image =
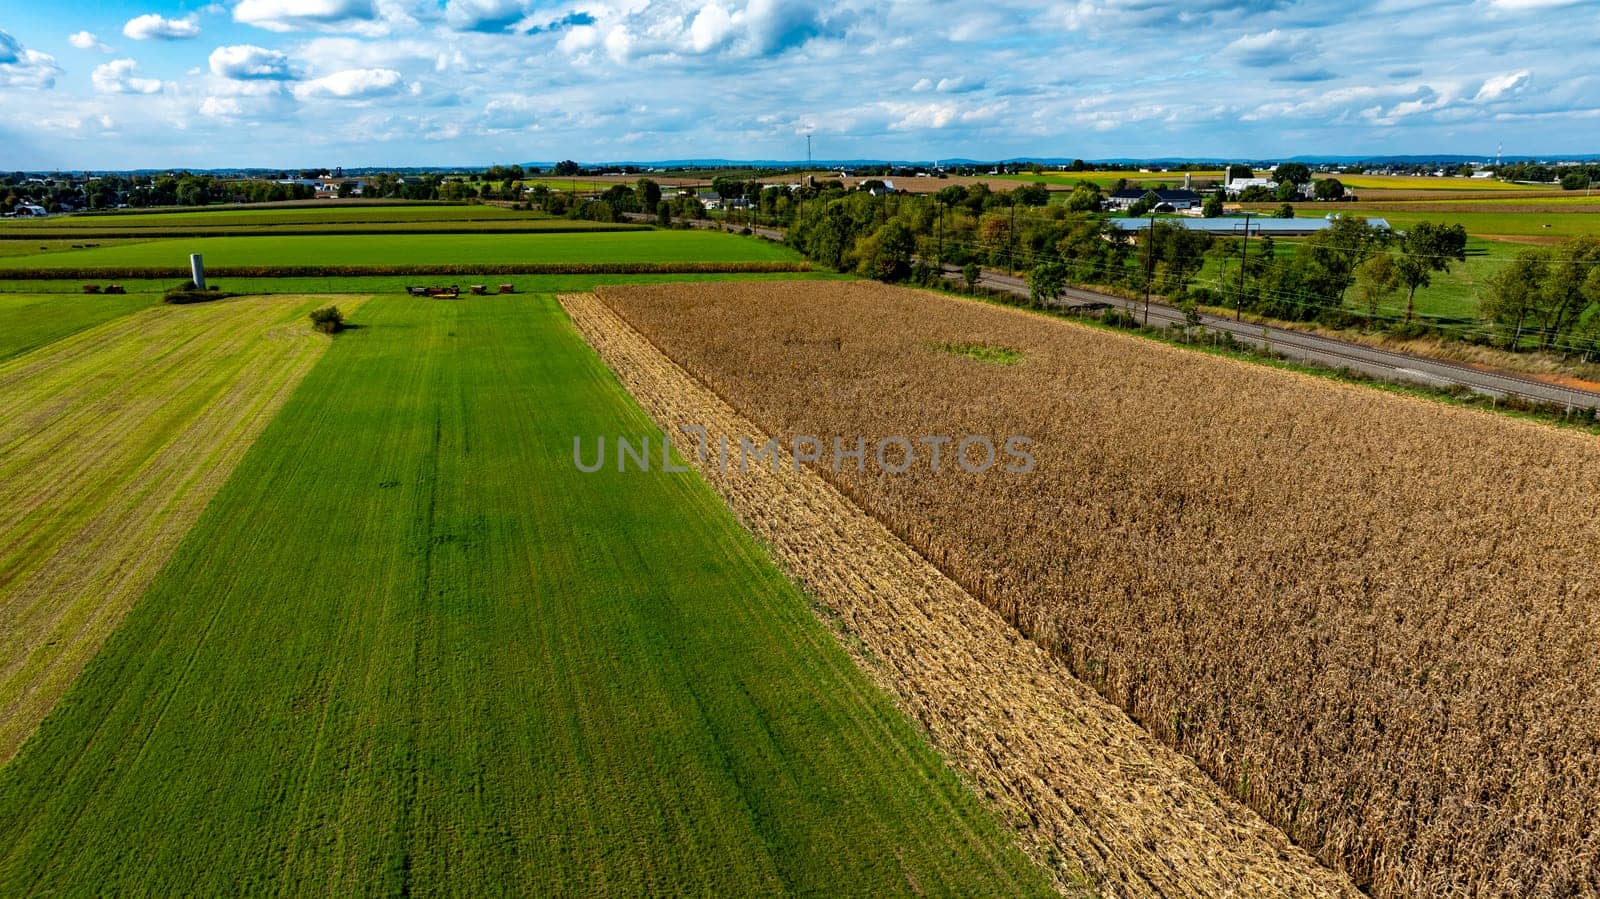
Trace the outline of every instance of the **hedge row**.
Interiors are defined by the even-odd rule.
[[[448,227],[452,220],[443,220],[437,224],[445,227],[426,227],[414,225],[398,228],[349,227],[328,229],[319,227],[314,223],[290,223],[244,228],[229,228],[225,226],[201,230],[175,230],[160,228],[129,228],[118,231],[94,231],[72,228],[41,228],[36,231],[0,231],[0,240],[32,241],[39,240],[55,240],[72,241],[114,239],[162,239],[224,237],[337,236],[366,235],[488,235],[629,232],[651,230],[649,225],[611,224],[592,226],[559,225],[552,227],[518,226],[508,227],[478,227],[464,228]]]
[[[438,276],[445,275],[534,275],[776,273],[813,271],[813,265],[803,261],[737,261],[729,262],[527,263],[345,266],[207,266],[207,278],[350,277],[398,275]],[[0,269],[0,280],[83,280],[184,278],[191,274],[187,268],[163,267],[99,267],[95,268],[36,268]]]

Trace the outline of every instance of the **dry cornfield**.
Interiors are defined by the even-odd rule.
[[[601,288],[601,297],[662,350],[767,432],[778,436],[1025,435],[1035,439],[1033,473],[931,471],[924,453],[908,473],[821,469],[841,490],[1140,722],[1328,864],[1380,895],[1582,895],[1600,892],[1600,600],[1592,557],[1600,538],[1591,500],[1600,490],[1600,444],[1583,435],[1187,351],[1005,309],[865,283],[766,283]],[[983,344],[1021,351],[1019,364],[999,366],[938,350],[938,346]]]

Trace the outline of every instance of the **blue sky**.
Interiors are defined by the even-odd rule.
[[[0,168],[439,165],[559,159],[803,158],[807,133],[819,158],[1210,156],[1262,158],[1300,154],[1466,153],[1550,154],[1600,152],[1600,79],[1593,48],[1600,43],[1600,3],[1541,0],[1335,3],[1119,0],[804,3],[787,0],[227,0],[206,3],[153,0],[59,4],[38,0],[0,0]]]

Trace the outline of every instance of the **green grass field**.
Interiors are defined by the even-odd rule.
[[[20,754],[0,772],[0,894],[176,893],[745,894],[1044,894],[1044,878],[884,696],[873,686],[697,475],[575,470],[572,437],[655,434],[652,426],[547,297],[442,303],[380,298],[366,304],[250,450],[147,593]]]
[[[0,361],[31,350],[80,331],[154,304],[158,299],[150,293],[132,293],[124,295],[82,295],[81,290],[75,295],[60,293],[0,293]]]
[[[292,206],[213,206],[162,212],[125,212],[63,216],[36,220],[22,219],[4,222],[3,230],[29,230],[83,229],[92,230],[237,225],[277,225],[303,223],[351,223],[384,222],[429,224],[460,221],[547,220],[551,218],[540,213],[516,211],[492,205],[372,205],[339,206],[296,205]]]
[[[359,235],[322,238],[311,236],[257,237],[215,237],[161,240],[89,249],[0,257],[0,268],[186,267],[190,253],[202,253],[208,266],[452,264],[507,263],[575,263],[798,260],[800,256],[791,249],[766,241],[708,231],[646,231],[592,234],[424,235]]]
[[[1566,236],[1600,234],[1600,214],[1572,212],[1463,212],[1387,211],[1379,210],[1374,214],[1379,214],[1401,229],[1422,220],[1463,224],[1470,234],[1477,236],[1494,235],[1560,238]],[[1502,243],[1496,253],[1507,252]]]

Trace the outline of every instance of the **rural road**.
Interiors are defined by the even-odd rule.
[[[1434,387],[1462,386],[1486,396],[1509,397],[1576,408],[1600,408],[1600,392],[1568,387],[1509,372],[1488,370],[1457,362],[1430,358],[1283,328],[1236,321],[1226,317],[1201,314],[1202,327],[1231,334],[1239,342],[1269,349],[1288,360],[1326,367],[1350,369],[1386,381]],[[1073,286],[1064,290],[1057,304],[1060,308],[1102,303],[1123,308],[1143,320],[1144,303]],[[1024,297],[1030,296],[1025,278],[984,270],[979,282],[982,286]],[[1183,324],[1184,316],[1177,308],[1153,301],[1148,310],[1151,325]],[[751,229],[756,236],[782,243],[783,230],[758,226]],[[695,227],[737,231],[740,227],[707,220],[689,222]],[[946,268],[942,273],[945,280],[960,281],[960,271]],[[628,215],[628,219],[650,221],[652,216]]]
[[[1527,400],[1580,408],[1600,408],[1600,392],[1571,388],[1512,373],[1486,370],[1462,363],[1419,356],[1303,332],[1202,314],[1201,325],[1207,329],[1229,333],[1238,341],[1265,348],[1293,361],[1353,370],[1384,380],[1435,387],[1464,386],[1481,394],[1500,397],[1514,396]],[[1057,304],[1060,308],[1100,303],[1122,308],[1143,321],[1143,302],[1079,288],[1066,288]],[[985,271],[979,284],[1021,296],[1030,295],[1025,278]],[[1183,313],[1174,307],[1152,301],[1149,308],[1149,323],[1154,326],[1185,323]],[[943,274],[947,280],[960,280],[960,272],[948,270]]]

